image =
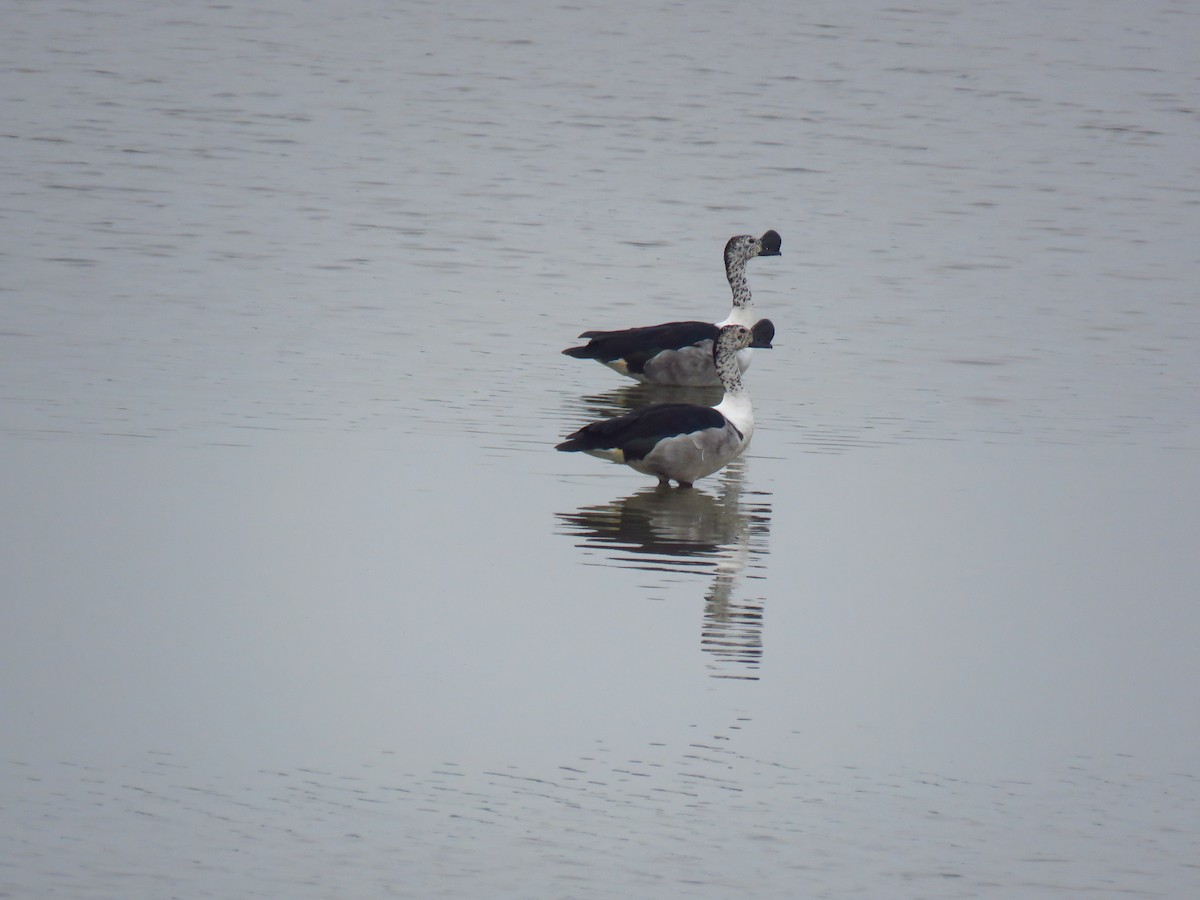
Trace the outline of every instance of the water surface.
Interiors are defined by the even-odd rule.
[[[602,10],[545,3],[319,7],[153,9],[114,0],[86,7],[23,4],[7,18],[1,168],[0,523],[0,894],[80,896],[1024,896],[1063,893],[1185,898],[1195,894],[1200,597],[1200,397],[1195,56],[1200,19],[1188,3],[1071,5],[995,2],[961,10],[878,8],[624,4]],[[659,492],[644,475],[551,448],[578,424],[666,397],[559,354],[582,330],[727,314],[720,250],[731,233],[781,232],[784,256],[750,263],[750,286],[779,335],[747,375],[759,423],[749,455],[689,492]]]

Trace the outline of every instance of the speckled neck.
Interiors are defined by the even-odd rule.
[[[752,326],[754,321],[753,301],[746,277],[747,262],[759,254],[762,248],[760,240],[750,235],[740,235],[729,238],[724,251],[724,258],[727,276],[731,288],[733,306],[730,316],[719,325],[738,324],[748,327]]]
[[[714,350],[714,362],[718,376],[727,395],[734,396],[742,396],[746,393],[737,359],[737,353],[740,348],[737,344],[730,342],[723,342],[719,340]]]
[[[732,301],[735,308],[746,310],[752,309],[753,301],[746,277],[746,271],[747,259],[739,256],[732,256],[727,262],[727,276],[732,292]]]

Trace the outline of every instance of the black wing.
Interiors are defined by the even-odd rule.
[[[696,321],[683,321],[616,331],[588,331],[579,336],[590,339],[587,345],[565,349],[562,353],[576,358],[595,359],[605,363],[622,358],[632,373],[643,373],[645,364],[656,355],[666,350],[677,350],[708,340],[715,340],[719,330],[714,324]]]
[[[629,414],[589,424],[572,434],[555,448],[561,451],[582,451],[598,449],[622,449],[627,460],[641,460],[663,439],[683,434],[691,434],[711,428],[723,428],[727,420],[715,408],[684,403],[667,403],[646,407]]]

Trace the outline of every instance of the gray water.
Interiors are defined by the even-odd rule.
[[[783,4],[551,3],[156,5],[11,3],[3,31],[0,287],[0,896],[141,897],[732,897],[1194,897],[1200,888],[1200,613],[1199,94],[1200,12],[1190,3]],[[559,353],[582,330],[727,314],[720,250],[729,235],[781,232],[784,256],[750,263],[750,285],[779,337],[747,374],[759,424],[748,455],[690,492],[661,492],[635,472],[551,449],[579,424],[663,397]]]

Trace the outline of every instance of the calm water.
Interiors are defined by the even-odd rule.
[[[0,897],[409,896],[1193,897],[1200,888],[1200,656],[1200,354],[1200,110],[1196,105],[1200,13],[1190,4],[980,2],[969,9],[717,4],[403,4],[158,7],[109,2],[16,4],[6,17],[0,165],[0,588]],[[551,448],[579,424],[664,397],[558,354],[581,331],[727,313],[720,250],[731,233],[781,232],[784,256],[750,263],[750,285],[779,337],[748,373],[760,425],[748,456],[691,492],[657,492],[650,478]]]

